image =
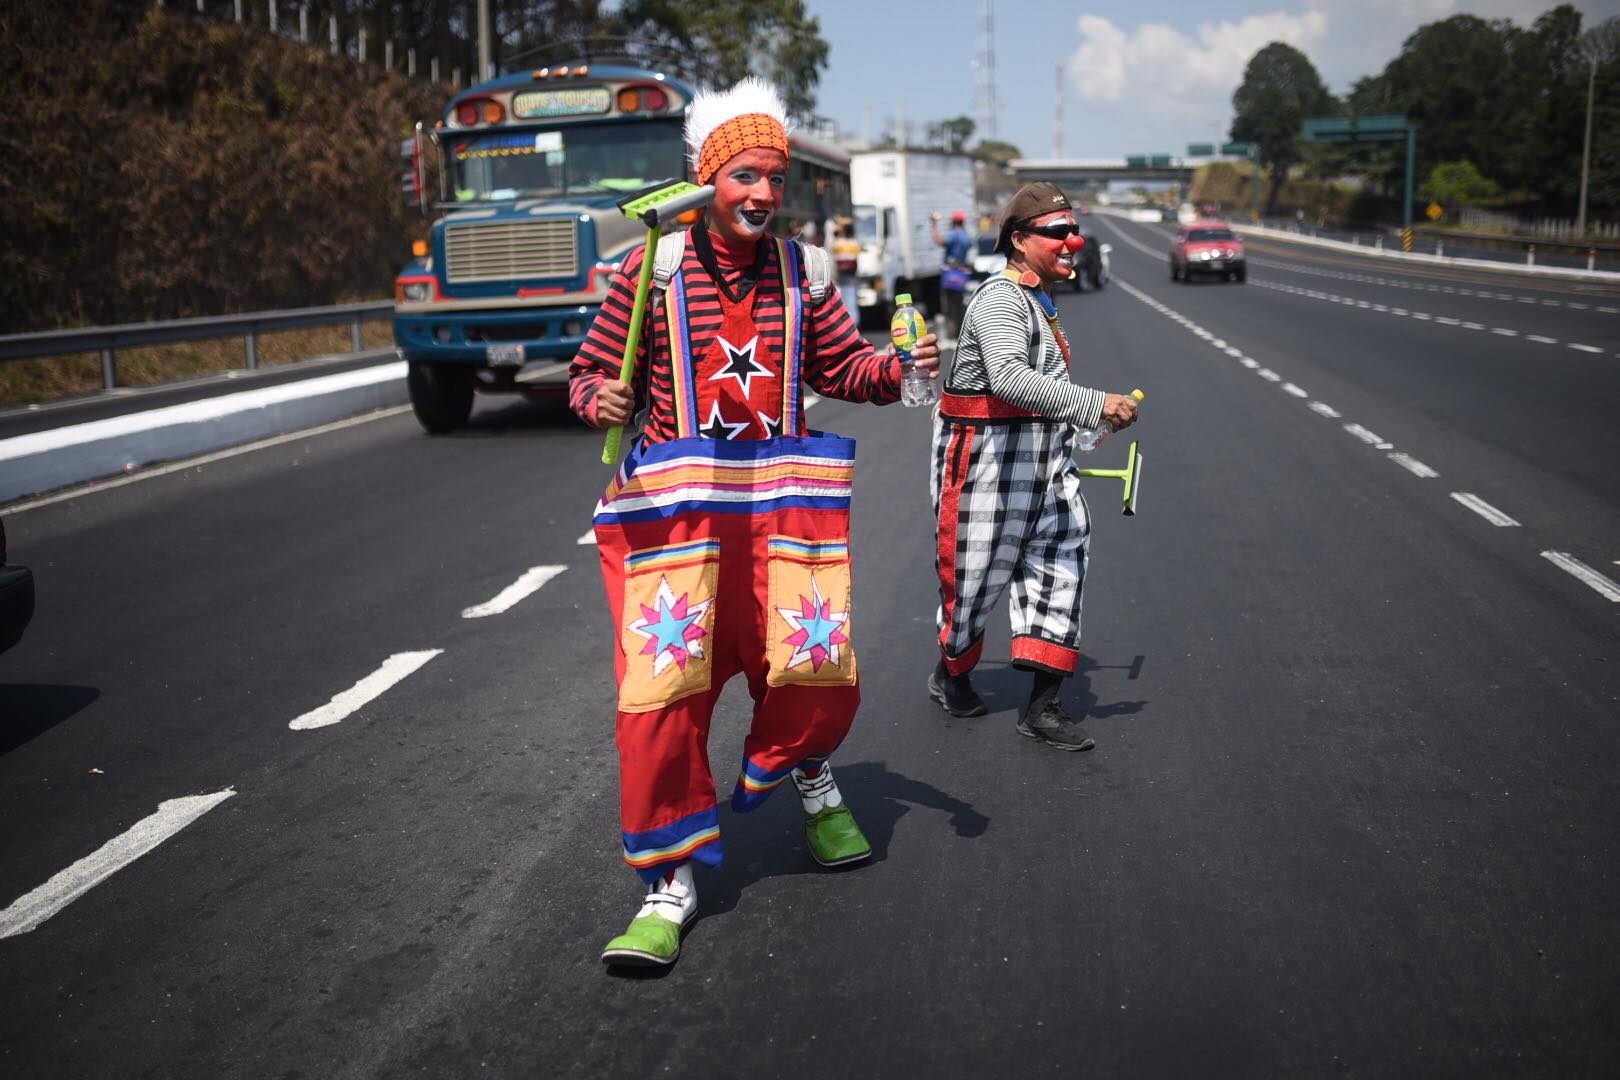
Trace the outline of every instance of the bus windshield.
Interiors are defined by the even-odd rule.
[[[661,180],[686,176],[681,120],[674,119],[576,126],[537,131],[480,132],[447,139],[456,202],[507,200],[525,196],[547,196],[609,191],[632,192]]]

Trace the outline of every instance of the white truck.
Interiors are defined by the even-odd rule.
[[[909,292],[924,315],[939,311],[939,278],[944,250],[933,241],[929,215],[939,213],[941,235],[949,230],[951,213],[960,209],[975,219],[973,160],[966,155],[924,149],[862,151],[851,156],[850,176],[856,239],[862,245],[857,260],[857,301],[864,319],[869,315],[878,320],[893,303],[895,294]]]

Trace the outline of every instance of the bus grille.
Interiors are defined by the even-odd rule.
[[[578,256],[574,218],[561,219],[453,225],[446,228],[447,281],[451,284],[527,278],[570,277],[578,273]]]

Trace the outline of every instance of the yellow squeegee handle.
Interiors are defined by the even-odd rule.
[[[659,225],[648,228],[646,243],[635,295],[631,319],[619,377],[621,384],[630,385],[634,377],[635,360],[652,279],[656,250],[661,231]],[[605,464],[614,465],[619,457],[625,425],[618,425],[608,431],[601,461]]]

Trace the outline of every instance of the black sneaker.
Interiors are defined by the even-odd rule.
[[[987,714],[988,708],[973,689],[968,675],[950,676],[937,670],[929,676],[928,693],[948,714],[959,717],[975,717]]]
[[[1055,748],[1067,751],[1086,751],[1094,748],[1095,742],[1063,708],[1061,704],[1055,702],[1048,705],[1033,719],[1027,712],[1017,722],[1016,729],[1021,734],[1041,741]]]

